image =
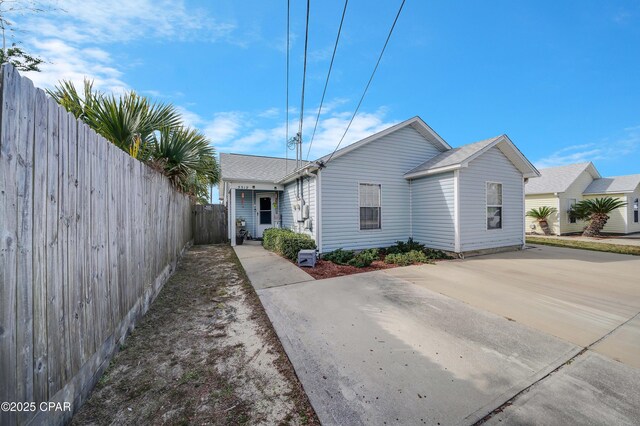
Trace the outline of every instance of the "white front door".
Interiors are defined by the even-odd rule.
[[[260,194],[257,196],[256,207],[256,224],[257,222],[256,231],[256,237],[261,238],[264,230],[268,228],[274,227],[273,220],[274,222],[273,195],[269,194]]]

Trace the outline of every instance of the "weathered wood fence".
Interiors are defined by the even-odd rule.
[[[228,242],[227,233],[228,235],[227,224],[226,209],[224,205],[218,204],[209,204],[205,205],[193,205],[193,226],[194,244],[213,244]]]
[[[69,420],[72,412],[44,412],[39,409],[42,401],[69,402],[75,410],[90,391],[118,345],[138,318],[144,314],[175,266],[175,262],[192,237],[191,200],[173,189],[167,179],[120,150],[61,108],[41,90],[34,88],[30,80],[20,77],[13,67],[4,65],[1,70],[0,179],[0,402],[34,402],[38,408],[35,412],[0,412],[0,424],[59,424]]]

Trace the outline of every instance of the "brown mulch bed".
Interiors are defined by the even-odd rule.
[[[398,265],[385,263],[381,260],[375,261],[368,267],[359,268],[347,265],[337,265],[330,261],[318,260],[314,268],[304,267],[303,270],[316,279],[322,279],[355,274],[393,268],[397,267]]]

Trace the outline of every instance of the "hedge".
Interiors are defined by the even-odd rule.
[[[296,233],[288,229],[270,228],[263,232],[263,247],[268,250],[273,251],[291,260],[296,261],[300,250],[309,249],[316,249],[315,241],[309,236],[305,234]]]

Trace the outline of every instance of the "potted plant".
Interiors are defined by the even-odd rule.
[[[546,235],[550,235],[550,229],[548,223],[548,218],[558,210],[553,207],[543,206],[539,208],[534,208],[527,212],[525,216],[531,217],[536,220],[539,224],[545,236]]]
[[[241,217],[236,219],[236,226],[238,227],[242,227],[246,226],[246,222],[244,218]]]

